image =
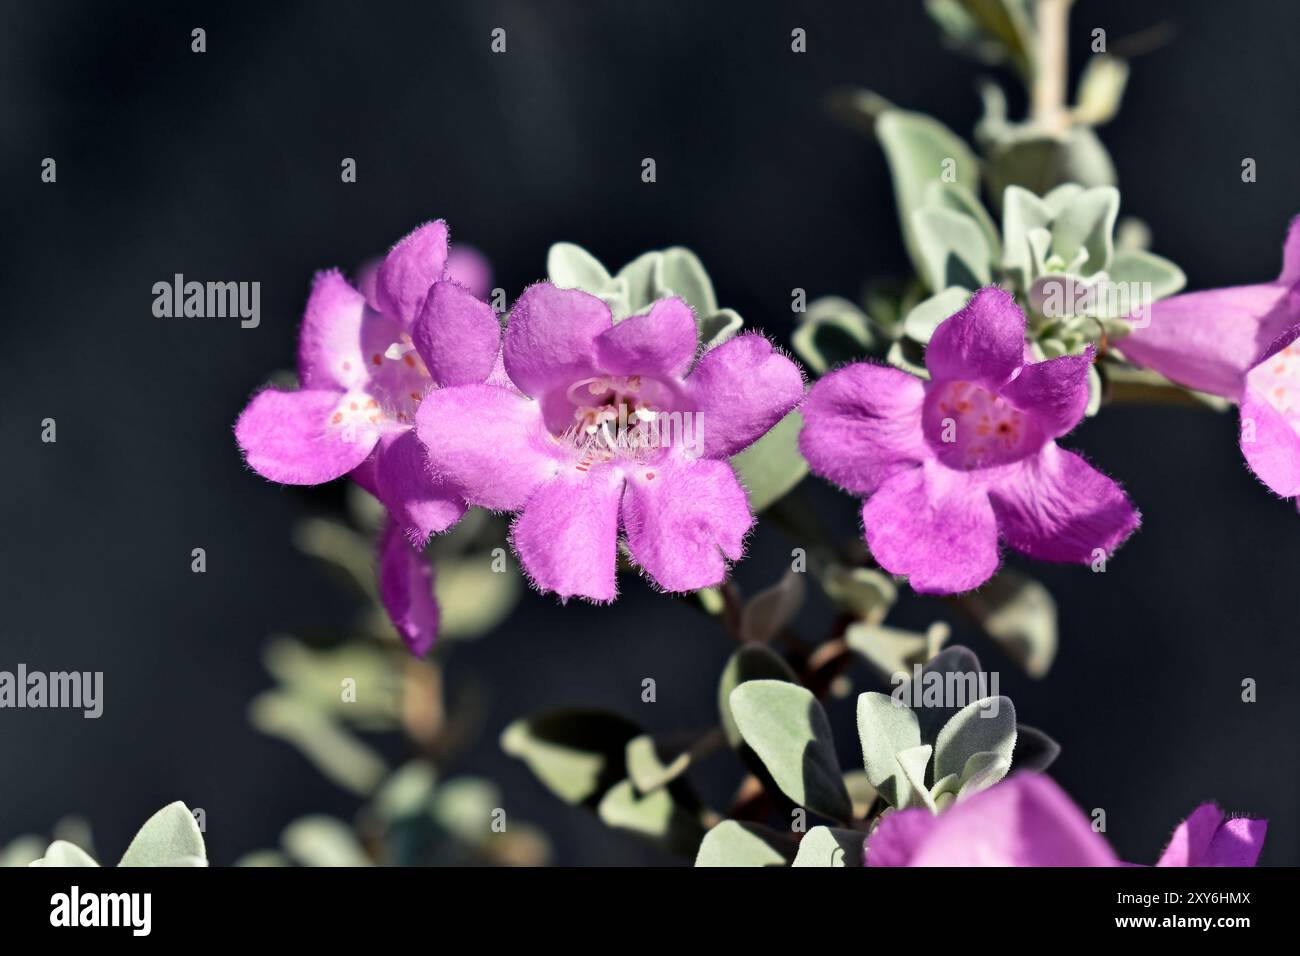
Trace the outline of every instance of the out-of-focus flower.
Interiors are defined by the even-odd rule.
[[[926,809],[910,809],[887,814],[865,842],[866,866],[1001,866],[1034,867],[1083,866],[1123,866],[1105,839],[1093,829],[1088,818],[1050,778],[1037,774],[1017,774],[936,816]],[[1215,804],[1203,804],[1179,825],[1157,866],[1254,866],[1261,851],[1267,826],[1265,820],[1248,818],[1227,819]]]
[[[698,331],[689,306],[677,298],[660,299],[648,312],[615,323],[608,305],[593,295],[544,283],[527,288],[511,312],[501,354],[511,385],[468,383],[431,392],[419,411],[417,429],[434,470],[462,491],[470,503],[496,510],[520,512],[512,527],[512,542],[533,582],[542,590],[604,602],[615,599],[617,546],[621,527],[632,557],[656,584],[668,591],[692,590],[721,583],[729,560],[737,560],[753,520],[745,494],[726,458],[751,445],[797,404],[804,390],[800,370],[757,334],[741,335],[709,351],[696,363]]]
[[[431,649],[437,635],[440,617],[439,607],[433,593],[434,577],[431,563],[411,547],[397,523],[389,519],[380,535],[378,548],[379,594],[388,616],[404,642],[414,655],[423,656]]]
[[[996,288],[980,289],[963,309],[937,326],[926,352],[928,383],[896,368],[858,362],[830,373],[814,385],[802,408],[805,424],[799,444],[813,471],[852,493],[868,496],[862,512],[866,541],[874,557],[888,572],[908,576],[914,590],[925,593],[956,593],[980,586],[994,574],[999,562],[998,534],[1015,550],[1041,560],[1088,563],[1110,555],[1139,525],[1139,515],[1119,486],[1076,454],[1059,448],[1054,440],[1072,430],[1082,417],[1088,400],[1087,378],[1092,352],[1027,364],[1024,316],[1010,295]]]

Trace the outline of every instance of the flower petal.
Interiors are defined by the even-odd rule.
[[[453,484],[444,478],[435,478],[430,473],[425,451],[412,428],[382,438],[378,449],[375,470],[375,482],[377,495],[400,525],[413,546],[424,547],[431,534],[444,532],[464,516],[467,506]]]
[[[556,592],[562,599],[577,596],[600,602],[611,602],[616,596],[616,551],[623,480],[618,470],[610,467],[597,467],[586,473],[566,472],[541,485],[528,500],[512,525],[511,540],[528,576],[540,590]]]
[[[432,286],[412,332],[413,342],[433,381],[443,386],[481,383],[487,379],[493,368],[499,349],[501,330],[497,317],[489,305],[474,296],[469,289],[450,281],[439,281]]]
[[[1140,524],[1140,516],[1119,485],[1087,463],[1082,457],[1048,442],[1037,454],[1006,468],[989,486],[989,494],[1004,540],[1012,548],[1031,557],[1046,561],[1090,563],[1099,548],[1108,558]]]
[[[688,398],[700,416],[698,426],[703,435],[703,456],[710,458],[729,457],[745,449],[768,431],[798,404],[804,393],[804,382],[798,366],[776,350],[762,335],[751,333],[735,337],[706,353],[686,381]]]
[[[315,485],[343,476],[361,464],[370,453],[378,439],[378,430],[366,427],[338,426],[330,422],[345,394],[340,392],[323,390],[283,391],[267,388],[253,398],[235,424],[235,435],[250,467],[263,477],[286,484]]]
[[[487,300],[492,292],[492,272],[490,262],[478,249],[462,243],[458,243],[450,248],[446,264],[446,278],[463,286],[477,298]]]
[[[381,599],[389,618],[410,651],[417,656],[423,656],[430,650],[437,636],[440,613],[433,591],[434,577],[431,563],[410,545],[397,522],[389,521],[380,536],[379,549],[379,587]]]
[[[635,562],[664,590],[672,592],[690,591],[719,584],[726,578],[728,560],[738,560],[743,554],[743,541],[754,522],[746,496],[730,465],[723,461],[666,456],[659,461],[629,473],[623,505],[623,519],[629,549]]]
[[[908,867],[939,822],[940,817],[926,808],[919,807],[887,813],[881,820],[879,825],[865,841],[865,865],[880,867]]]
[[[556,474],[559,465],[554,443],[544,428],[538,403],[503,387],[481,384],[433,390],[423,400],[417,414],[416,432],[425,449],[432,472],[459,488],[469,503],[495,510],[518,510],[539,485]]]
[[[1213,803],[1199,805],[1175,830],[1168,845],[1157,862],[1156,867],[1254,866],[1262,850],[1267,828],[1267,821],[1253,818],[1238,818],[1226,819],[1223,811]]]
[[[867,843],[867,865],[1053,867],[1071,866],[1102,867],[1119,865],[1107,841],[1093,830],[1087,817],[1051,779],[1041,774],[1020,773],[957,804],[936,817],[925,827],[903,814],[888,814]],[[885,852],[877,855],[878,842]]]
[[[1081,355],[1068,355],[1037,363],[1024,365],[1018,375],[1002,389],[1001,395],[1022,411],[1031,415],[1044,433],[1051,438],[1060,437],[1073,429],[1083,417],[1089,398],[1088,372],[1094,352],[1090,346],[1086,353]]]
[[[595,338],[612,326],[612,317],[608,306],[598,298],[576,289],[561,290],[548,283],[538,283],[526,289],[512,308],[504,338],[503,355],[506,371],[517,387],[530,396],[542,398],[556,388],[562,389],[596,372]]]
[[[1134,330],[1117,344],[1126,358],[1182,385],[1237,401],[1247,372],[1276,337],[1300,318],[1300,294],[1285,284],[1271,283],[1200,291],[1157,301],[1150,306],[1149,323]]]
[[[604,372],[617,375],[645,375],[678,378],[685,374],[695,356],[698,337],[698,328],[689,306],[680,299],[670,298],[656,301],[648,313],[629,317],[600,334],[595,343],[598,366]]]
[[[799,448],[814,472],[848,491],[861,495],[870,494],[892,475],[915,466],[928,457],[922,430],[922,409],[925,393],[922,381],[900,369],[863,362],[832,371],[814,384],[801,408],[804,425],[799,438]]]
[[[410,328],[418,316],[431,285],[444,277],[448,253],[448,230],[444,221],[438,220],[418,227],[398,242],[388,254],[377,272],[375,294],[381,310],[398,319],[403,327]]]
[[[1025,316],[1010,294],[998,288],[986,287],[977,291],[962,310],[940,323],[930,340],[925,353],[926,366],[935,380],[954,380],[971,382],[993,391],[999,390],[1022,365],[1024,353]]]
[[[1276,494],[1289,499],[1300,495],[1300,437],[1291,423],[1254,388],[1248,387],[1243,395],[1240,408],[1240,448],[1251,471]]]
[[[300,332],[298,361],[300,384],[303,389],[336,388],[346,391],[363,387],[368,378],[362,348],[362,322],[365,309],[364,296],[350,285],[339,271],[331,270],[316,274],[306,307],[303,324]]]
[[[922,466],[894,474],[867,500],[862,513],[867,544],[877,561],[890,573],[908,576],[911,587],[919,593],[959,593],[979,586],[991,577],[998,567],[997,523],[986,493],[965,475],[929,461]]]

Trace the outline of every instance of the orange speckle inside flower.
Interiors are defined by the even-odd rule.
[[[377,366],[382,365],[382,357],[379,353],[375,353],[372,357],[372,363]]]
[[[350,409],[354,411],[358,410],[359,406],[357,402],[354,401],[350,403]]]
[[[415,368],[415,361],[413,356],[409,353],[404,356],[404,360],[408,367]]]
[[[655,476],[655,472],[647,472],[645,476],[647,480],[653,480]]]
[[[341,422],[343,418],[343,414],[340,412],[335,412],[331,418],[331,422],[334,424],[337,424]]]

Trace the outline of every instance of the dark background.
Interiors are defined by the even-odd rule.
[[[976,119],[975,64],[945,52],[919,3],[681,3],[172,4],[7,3],[0,17],[0,101],[3,453],[0,668],[104,670],[106,713],[96,722],[69,711],[0,711],[0,842],[76,811],[92,818],[102,856],[114,859],[146,815],[173,798],[207,809],[209,853],[217,864],[276,841],[281,826],[305,811],[349,815],[357,805],[286,745],[251,730],[245,704],[268,683],[257,654],[268,633],[318,630],[345,620],[352,606],[289,542],[297,518],[341,507],[339,489],[286,490],[244,469],[230,427],[251,391],[290,361],[311,272],[334,264],[351,269],[427,218],[446,217],[455,237],[485,249],[510,296],[541,276],[549,243],[573,239],[615,266],[646,249],[684,243],[700,253],[724,303],[783,340],[791,332],[790,289],[855,296],[864,279],[906,271],[883,156],[873,143],[835,124],[821,106],[828,89],[854,83],[936,116],[966,135]],[[1037,565],[1061,606],[1061,653],[1047,680],[1034,683],[963,623],[953,638],[977,648],[1023,716],[1063,742],[1054,775],[1082,806],[1107,809],[1110,837],[1126,860],[1153,861],[1173,825],[1203,799],[1271,818],[1264,863],[1300,863],[1300,747],[1297,738],[1300,518],[1250,477],[1236,448],[1234,416],[1188,410],[1112,408],[1066,440],[1123,482],[1144,513],[1144,527],[1104,573]],[[1126,211],[1151,223],[1157,250],[1181,264],[1194,288],[1273,278],[1288,217],[1300,209],[1295,47],[1300,9],[1294,2],[1079,2],[1071,42],[1076,68],[1097,25],[1116,42],[1158,24],[1177,28],[1170,42],[1136,60],[1121,118],[1101,131],[1117,162]],[[516,817],[542,823],[566,864],[658,862],[668,859],[556,801],[495,743],[513,717],[569,702],[614,707],[659,730],[711,723],[716,680],[730,644],[705,618],[631,580],[614,607],[567,606],[531,593],[504,628],[454,653],[447,678],[491,687],[489,717],[475,748],[450,769],[496,777]],[[194,278],[262,282],[262,324],[153,318],[151,285],[178,272]],[[771,582],[788,559],[790,542],[765,529],[736,573],[747,589]],[[805,487],[848,535],[857,505],[810,478]],[[858,762],[850,700],[831,708],[845,766]],[[908,598],[894,620],[924,626],[934,606]],[[716,797],[737,769],[722,756],[714,772]],[[190,573],[190,548],[207,548],[208,574]],[[340,183],[342,157],[358,159],[359,183]],[[505,26],[509,53],[491,55],[489,32]],[[640,703],[640,680],[657,678],[659,703]],[[808,30],[808,53],[789,52],[792,27]],[[58,184],[39,181],[44,156],[58,159]],[[208,30],[208,53],[190,53],[192,27]],[[1259,703],[1240,702],[1242,678],[1259,681]],[[58,444],[40,442],[42,418],[58,420]],[[1241,183],[1241,159],[1258,160],[1258,183]],[[640,182],[644,156],[658,160],[658,183]]]

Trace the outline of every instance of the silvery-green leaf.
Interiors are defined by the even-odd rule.
[[[150,867],[174,865],[178,858],[191,857],[206,861],[206,852],[202,834],[189,808],[182,802],[176,801],[163,808],[150,817],[133,838],[118,865],[122,867]]]
[[[41,858],[31,861],[28,865],[34,867],[98,867],[99,865],[92,857],[79,847],[67,841],[55,840],[47,849],[45,853]]]
[[[897,599],[897,586],[890,576],[876,569],[864,568],[846,568],[838,564],[829,566],[822,576],[821,583],[826,594],[838,607],[851,613],[859,620],[867,624],[878,624],[883,621]]]
[[[323,563],[346,584],[371,600],[378,601],[374,569],[374,548],[371,540],[342,523],[321,518],[309,518],[298,523],[293,530],[293,542],[299,551]]]
[[[639,792],[646,793],[659,789],[682,775],[691,765],[693,758],[691,746],[694,742],[690,737],[657,737],[647,734],[641,734],[628,741],[625,751],[625,759],[629,777]]]
[[[1011,764],[1010,759],[1003,754],[990,752],[972,754],[961,773],[957,799],[961,800],[992,786],[1004,778],[1009,771]]]
[[[959,0],[963,10],[989,42],[996,44],[1001,54],[1013,64],[1023,78],[1031,78],[1035,71],[1033,49],[1034,39],[1033,26],[1023,0]]]
[[[913,664],[923,663],[930,657],[935,647],[930,634],[910,631],[867,622],[855,622],[846,628],[845,639],[851,649],[861,655],[877,669],[882,676],[889,678],[896,674],[910,675]],[[940,643],[947,637],[945,630],[936,635]]]
[[[287,854],[302,865],[310,867],[368,867],[373,864],[349,826],[334,818],[322,815],[311,815],[296,820],[284,830],[281,840]]]
[[[936,328],[944,321],[964,307],[971,293],[967,288],[960,286],[953,286],[935,294],[924,300],[910,311],[904,321],[905,332],[911,339],[927,345]]]
[[[973,288],[989,284],[992,253],[977,222],[967,215],[943,208],[923,208],[913,212],[913,233],[920,256],[919,273],[930,290],[937,292],[952,286]]]
[[[979,590],[957,598],[958,604],[977,621],[988,634],[1033,677],[1043,677],[1050,668],[1056,652],[1058,632],[1057,609],[1051,594],[1042,584],[1015,571],[1003,570]]]
[[[378,791],[371,805],[371,809],[381,820],[390,821],[425,813],[430,806],[437,786],[437,777],[432,765],[425,760],[413,759],[391,774]]]
[[[581,246],[566,242],[552,244],[547,255],[547,271],[550,282],[560,288],[577,288],[592,294],[598,294],[609,284],[611,277],[599,260]]]
[[[698,316],[709,316],[717,312],[718,305],[712,283],[699,258],[689,249],[682,247],[672,247],[663,251],[655,263],[653,277],[656,288],[656,298],[675,296],[685,301]]]
[[[313,648],[291,637],[279,636],[269,641],[262,651],[263,665],[284,687],[300,700],[322,711],[333,713],[374,729],[392,728],[401,717],[403,688],[401,672],[394,668],[391,653],[371,643],[353,642],[330,648]],[[346,679],[354,681],[355,698],[344,701],[341,682]]]
[[[1104,393],[1103,384],[1095,364],[1088,367],[1088,381],[1089,395],[1088,402],[1085,408],[1085,417],[1093,417],[1100,409]]]
[[[702,350],[706,351],[724,343],[733,337],[743,326],[742,317],[732,309],[725,308],[708,315],[695,314],[699,335],[699,342]]]
[[[1026,242],[1029,253],[1030,267],[1029,280],[1038,276],[1049,270],[1048,261],[1052,254],[1052,235],[1049,229],[1030,229],[1026,234]]]
[[[732,715],[730,700],[731,694],[739,685],[752,680],[781,680],[796,684],[798,680],[794,672],[782,658],[766,646],[758,644],[747,644],[738,649],[728,661],[722,673],[719,684],[718,699],[720,717],[728,741],[734,748],[744,741]]]
[[[657,289],[655,278],[657,263],[662,254],[659,250],[642,254],[621,268],[614,278],[624,281],[628,307],[633,312],[639,312],[649,307],[657,297]]]
[[[859,695],[857,710],[857,725],[865,770],[869,781],[884,800],[897,809],[906,806],[911,802],[911,786],[898,762],[898,753],[920,746],[921,738],[916,716],[908,707],[899,705],[891,696],[874,692]]]
[[[1033,255],[1029,244],[1028,235],[1031,230],[1049,230],[1052,214],[1042,200],[1031,192],[1019,186],[1011,185],[1004,192],[1002,217],[1003,223],[1002,266],[1014,279],[1018,288],[1022,289],[1027,287],[1035,272]]]
[[[817,826],[808,830],[799,843],[798,850],[792,865],[796,867],[861,867],[862,855],[865,836],[862,831]]]
[[[431,810],[433,817],[445,830],[471,845],[481,842],[491,834],[494,811],[502,806],[501,791],[490,781],[476,777],[458,777],[447,781],[437,788],[433,798]]]
[[[1151,302],[1179,293],[1186,283],[1185,274],[1177,265],[1157,255],[1141,250],[1132,249],[1115,252],[1109,271],[1110,280],[1115,283],[1149,283],[1151,287]]]
[[[1062,183],[1076,182],[1086,186],[1114,185],[1116,177],[1114,167],[1106,150],[1090,127],[1078,125],[1061,136],[1044,136],[1031,131],[1014,130],[990,146],[989,175],[990,194],[1000,197],[1009,185],[1020,185],[1040,196]]]
[[[1041,772],[1045,770],[1055,761],[1061,750],[1060,744],[1044,732],[1034,727],[1020,723],[1017,727],[1016,745],[1012,757],[1012,766],[1018,771],[1023,770]]]
[[[236,859],[233,865],[238,868],[256,868],[289,867],[294,864],[285,854],[272,850],[260,850],[248,853]]]
[[[439,639],[465,639],[478,637],[490,631],[507,618],[522,594],[523,586],[520,575],[508,567],[505,572],[493,570],[493,562],[489,554],[478,554],[463,558],[443,558],[438,561],[435,588],[440,612]]]
[[[855,819],[863,819],[867,816],[876,800],[878,794],[874,786],[872,786],[865,770],[852,769],[844,772],[844,782],[851,799],[853,807],[853,814]]]
[[[647,794],[639,794],[631,780],[623,780],[611,787],[600,800],[597,809],[598,816],[608,826],[633,832],[662,844],[672,851],[692,855],[696,853],[705,831],[697,816],[677,804],[670,788],[662,788]]]
[[[524,761],[541,782],[565,802],[595,807],[607,790],[626,776],[625,751],[627,742],[641,732],[635,724],[616,714],[595,710],[568,709],[555,711],[515,721],[502,732],[501,745],[505,752]]]
[[[891,345],[887,353],[887,361],[893,366],[923,379],[929,379],[928,370],[924,364],[924,359],[921,353],[923,346],[913,341],[909,338],[903,338]]]
[[[1122,59],[1106,54],[1096,54],[1088,58],[1078,85],[1078,101],[1072,113],[1076,122],[1094,126],[1108,122],[1117,115],[1129,74],[1128,63]]]
[[[957,774],[950,774],[940,779],[935,781],[929,789],[930,796],[935,801],[937,806],[941,797],[951,794],[954,795],[959,787],[961,781]]]
[[[794,618],[804,603],[806,592],[803,574],[788,569],[779,582],[755,594],[742,609],[739,628],[741,639],[748,642],[765,643],[770,640]]]
[[[1050,220],[1055,220],[1069,204],[1085,191],[1085,187],[1077,183],[1067,182],[1053,188],[1042,197],[1042,201],[1049,214]]]
[[[1113,253],[1113,237],[1120,201],[1119,191],[1112,186],[1099,186],[1086,190],[1073,198],[1055,218],[1052,225],[1052,253],[1069,263],[1081,249],[1088,253],[1082,272],[1084,276],[1108,269]]]
[[[802,427],[802,418],[797,410],[790,412],[752,445],[729,460],[746,492],[752,511],[757,514],[764,510],[795,487],[808,472],[808,465],[798,448],[798,437]]]
[[[909,703],[918,723],[921,741],[933,743],[942,727],[957,713],[961,706],[954,698],[970,700],[982,697],[980,678],[982,671],[979,661],[975,654],[963,646],[956,645],[935,653],[921,669],[919,678],[914,677],[895,691],[902,700]],[[928,689],[932,686],[942,687],[943,693],[932,699]]]
[[[924,206],[930,208],[944,208],[972,219],[979,227],[987,247],[990,251],[990,261],[997,262],[1001,255],[1001,244],[997,228],[988,212],[977,196],[966,188],[953,183],[939,181],[930,183],[926,188]]]
[[[25,835],[14,839],[6,845],[0,848],[0,868],[25,867],[34,864],[42,858],[48,846],[46,839],[33,835]]]
[[[852,815],[852,805],[843,782],[826,713],[811,692],[801,686],[778,680],[756,680],[741,684],[730,695],[731,710],[744,740],[755,752],[784,794],[796,804],[829,819],[848,821]]]
[[[923,114],[899,110],[888,110],[880,115],[875,126],[876,136],[885,152],[893,181],[896,202],[906,248],[917,270],[924,268],[925,259],[913,226],[913,214],[925,204],[927,185],[932,182],[948,180],[975,193],[979,187],[979,163],[965,142],[936,120]]]
[[[807,312],[798,325],[791,339],[794,350],[811,370],[820,375],[832,367],[861,358],[868,354],[874,342],[868,316],[852,302],[844,298],[832,296],[818,299],[811,303]]]
[[[929,764],[933,749],[928,743],[902,750],[896,756],[896,760],[908,785],[908,795],[898,809],[913,807],[924,807],[933,812],[937,812],[935,801],[930,795],[926,782],[926,771]]]
[[[696,867],[782,867],[789,863],[792,853],[790,836],[757,824],[726,820],[709,830],[701,841],[695,863]]]
[[[938,733],[935,745],[935,778],[941,778],[951,773],[961,774],[971,756],[978,753],[989,752],[1001,755],[1009,762],[1013,752],[1016,738],[1016,721],[1014,705],[1005,695],[974,700],[957,712]]]
[[[344,729],[327,713],[292,694],[276,691],[267,691],[257,696],[249,705],[249,721],[262,733],[282,739],[295,747],[332,781],[358,795],[365,796],[373,792],[388,773],[388,768],[381,756],[372,748]]]

